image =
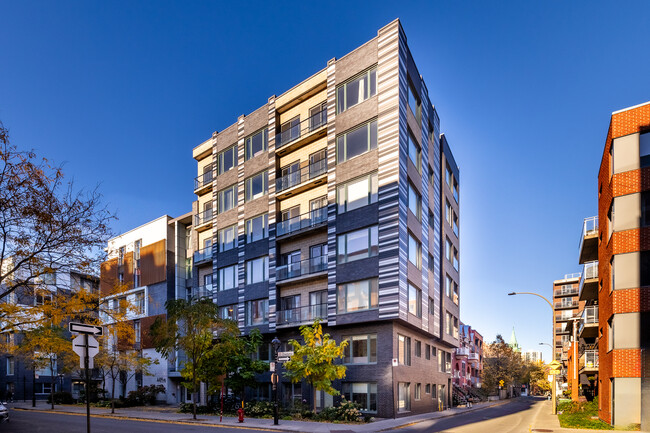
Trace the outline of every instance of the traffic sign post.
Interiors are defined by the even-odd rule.
[[[93,368],[93,357],[99,353],[99,346],[97,341],[92,335],[103,336],[103,327],[99,326],[80,323],[70,322],[69,327],[70,332],[74,332],[82,334],[77,336],[73,341],[73,351],[80,356],[80,366],[85,369],[86,381],[86,393],[87,433],[91,433],[90,424],[90,368]]]

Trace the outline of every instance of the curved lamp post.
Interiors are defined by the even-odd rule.
[[[552,343],[555,344],[555,308],[552,302],[545,297],[537,293],[531,292],[511,292],[507,294],[510,296],[521,294],[533,295],[538,297],[546,301],[551,308],[552,312]],[[553,415],[557,414],[556,401],[556,381],[554,376],[551,385],[552,383],[552,413]],[[556,353],[554,346],[551,347],[552,360],[555,361]],[[542,344],[547,344],[545,343],[539,343]]]

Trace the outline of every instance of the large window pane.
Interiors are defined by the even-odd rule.
[[[347,82],[341,85],[337,89],[337,112],[342,112],[371,97],[376,94],[376,67],[353,78]]]
[[[408,286],[409,291],[408,292],[408,307],[409,313],[417,316],[421,318],[421,290],[409,283]]]
[[[237,277],[237,265],[234,265],[218,269],[218,290],[220,291],[232,289],[236,288],[238,286]]]
[[[264,214],[250,219],[246,221],[246,233],[247,243],[254,242],[268,237],[268,214]]]
[[[415,217],[416,216],[420,221],[421,217],[421,198],[415,187],[409,182],[408,187],[408,207]]]
[[[337,191],[338,197],[338,213],[341,213],[362,207],[377,201],[377,173],[358,178],[339,186]]]
[[[256,259],[250,260],[246,262],[246,284],[252,284],[262,282],[268,280],[268,256],[264,256]]]
[[[268,139],[267,128],[245,139],[246,140],[246,144],[245,159],[247,160],[260,154],[267,150],[268,143]]]
[[[219,251],[222,252],[227,251],[236,247],[237,245],[237,238],[236,234],[237,230],[237,225],[234,225],[223,229],[218,232],[218,237]]]
[[[233,168],[236,164],[236,152],[237,146],[232,146],[219,154],[218,159],[218,174],[222,174],[228,171]]]
[[[376,120],[344,134],[343,134],[337,138],[337,158],[339,163],[346,161],[354,157],[367,152],[377,147],[377,122]]]
[[[218,195],[218,212],[221,213],[229,210],[234,208],[236,204],[237,186],[233,184],[233,186],[219,192]]]
[[[343,284],[339,285],[337,291],[339,312],[350,312],[368,309],[377,307],[378,303],[377,283],[377,279],[372,279]]]
[[[361,412],[376,412],[376,399],[377,387],[376,383],[344,383],[342,386],[342,394],[347,400],[359,404]]]
[[[370,227],[344,234],[338,237],[338,263],[344,263],[373,256],[378,255],[378,230],[377,226]]]
[[[246,202],[254,199],[259,198],[267,194],[268,188],[268,172],[264,171],[247,179],[245,184]]]
[[[420,268],[421,264],[421,247],[419,242],[409,233],[408,242],[408,255],[409,261],[415,265],[416,267]]]
[[[413,136],[409,130],[408,137],[408,154],[409,158],[413,163],[420,173],[421,171],[421,152],[420,147],[416,140]]]
[[[268,299],[249,301],[246,304],[246,325],[249,326],[259,325],[263,324],[268,323]]]

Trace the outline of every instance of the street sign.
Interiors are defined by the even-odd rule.
[[[94,366],[93,361],[93,357],[98,354],[99,350],[97,340],[92,336],[78,335],[72,342],[73,347],[73,351],[80,357],[80,364],[81,368],[84,368],[84,359],[86,355],[86,347],[85,338],[89,339],[88,340],[88,347],[89,367],[91,370]]]
[[[274,362],[270,362],[269,365],[269,371],[271,372],[275,372],[276,363]]]
[[[504,386],[504,380],[500,380],[499,383],[500,386]]]
[[[278,352],[277,354],[278,358],[289,358],[294,355],[294,352],[292,351],[288,351],[284,352]]]
[[[290,359],[290,357],[278,357],[278,362],[282,363],[284,362],[288,362]]]
[[[549,375],[560,375],[561,373],[562,372],[558,369],[554,369],[549,371]]]
[[[72,332],[102,336],[103,334],[103,327],[99,326],[80,323],[70,322],[69,325],[69,331]]]
[[[554,360],[548,364],[548,368],[552,370],[556,370],[560,368],[562,365],[561,363],[556,360]]]

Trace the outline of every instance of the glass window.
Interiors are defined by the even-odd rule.
[[[377,147],[377,121],[375,120],[360,127],[345,133],[337,137],[337,161],[340,163],[367,152]]]
[[[236,288],[238,285],[237,269],[237,265],[233,265],[218,269],[218,291],[222,291]]]
[[[418,124],[421,120],[421,104],[420,99],[414,86],[409,79],[408,92],[408,104],[411,111],[415,117],[418,121]]]
[[[453,219],[452,226],[454,234],[458,237],[459,235],[459,231],[458,218],[456,214],[454,213],[452,217]]]
[[[264,129],[246,138],[245,143],[245,160],[247,161],[252,158],[266,151],[268,147],[268,133],[267,129]]]
[[[376,67],[373,68],[351,79],[337,88],[337,112],[340,113],[375,95],[376,93]]]
[[[223,190],[218,192],[218,212],[221,213],[229,210],[235,208],[237,201],[237,186],[236,184]]]
[[[245,184],[245,197],[247,202],[258,198],[262,197],[268,193],[268,172],[264,171],[257,174],[251,177],[246,179]]]
[[[453,250],[452,244],[449,238],[446,238],[445,251],[445,255],[446,259],[450,262],[452,261],[452,248]]]
[[[338,236],[338,263],[343,263],[378,255],[378,226],[372,226],[344,234]]]
[[[15,373],[15,361],[14,357],[10,357],[6,358],[6,367],[7,365],[6,374],[9,375],[14,375]]]
[[[250,219],[246,220],[246,242],[249,243],[257,241],[268,237],[268,214],[263,214]]]
[[[237,247],[237,224],[227,227],[218,231],[218,239],[219,251],[222,252],[227,251],[236,247]]]
[[[421,298],[422,294],[421,290],[414,286],[410,283],[408,283],[408,290],[409,288],[408,297],[408,307],[409,313],[418,316],[416,317],[421,317]]]
[[[404,412],[410,410],[410,383],[398,382],[398,412]]]
[[[647,132],[639,135],[640,167],[645,167],[650,166],[650,132]]]
[[[229,306],[225,306],[219,307],[219,316],[221,319],[228,320],[235,320],[235,305],[227,305]]]
[[[371,334],[369,335],[358,335],[345,338],[349,343],[344,352],[344,363],[349,364],[360,364],[377,363],[377,334]]]
[[[409,130],[408,135],[408,156],[411,161],[415,166],[420,173],[421,171],[421,150],[419,145],[411,132]]]
[[[140,343],[141,341],[141,323],[138,319],[133,322],[134,328],[134,342],[136,343]]]
[[[459,196],[458,183],[456,179],[454,177],[453,179],[452,192],[455,200],[458,204],[459,200]]]
[[[411,365],[411,341],[410,337],[403,336],[398,334],[398,361],[400,365]]]
[[[447,312],[446,315],[445,327],[446,329],[445,330],[448,335],[452,335],[452,318],[451,314]]]
[[[421,197],[416,188],[415,188],[410,181],[408,184],[408,207],[416,218],[421,221]]]
[[[359,311],[378,307],[378,288],[377,279],[370,279],[338,285],[337,293],[338,309],[339,313]]]
[[[415,340],[415,350],[414,350],[416,358],[417,357],[421,357],[421,343],[419,340]]]
[[[378,188],[378,177],[376,172],[372,174],[352,180],[342,185],[338,186],[337,191],[338,213],[342,213],[368,205],[377,202]]]
[[[421,385],[422,384],[418,383],[415,385],[414,394],[414,399],[416,400],[420,400],[421,398]]]
[[[451,277],[448,275],[446,275],[445,282],[445,290],[446,296],[451,297],[452,289],[451,291],[453,283]]]
[[[459,269],[459,265],[458,252],[456,248],[454,246],[453,251],[453,258],[452,263],[455,270],[458,271]]]
[[[362,412],[377,412],[377,383],[342,383],[342,394],[346,399],[359,405]]]
[[[452,223],[452,216],[451,218],[452,213],[452,209],[451,205],[448,200],[445,200],[445,219],[450,226]]]
[[[408,242],[408,257],[409,261],[413,264],[420,270],[421,264],[421,246],[419,242],[409,233]]]
[[[430,360],[431,356],[431,346],[428,344],[426,344],[425,347],[425,359]]]
[[[222,174],[228,171],[233,168],[236,164],[237,160],[236,153],[237,146],[234,145],[218,154],[218,175]]]
[[[252,326],[259,325],[268,323],[268,299],[260,299],[262,300],[246,301],[246,326]]]
[[[446,166],[445,177],[445,181],[449,188],[451,189],[452,183],[452,175],[450,167],[447,164]]]
[[[267,281],[268,279],[268,256],[264,256],[256,259],[250,260],[246,262],[246,284],[252,284]]]

